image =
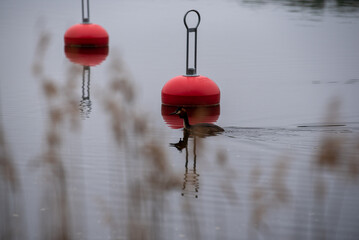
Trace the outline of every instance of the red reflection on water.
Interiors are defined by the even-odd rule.
[[[91,48],[71,47],[65,46],[65,54],[66,56],[71,62],[83,65],[84,66],[94,66],[98,65],[104,61],[107,58],[109,50],[108,47]]]
[[[220,113],[220,105],[215,105],[217,106],[203,107],[185,107],[187,112],[190,124],[205,123],[214,123],[218,120]],[[174,106],[161,105],[161,113],[164,120],[167,125],[171,128],[176,129],[183,128],[183,119],[180,118],[176,115],[169,115],[174,112],[178,107]]]

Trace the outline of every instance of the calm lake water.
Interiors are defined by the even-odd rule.
[[[81,21],[81,1],[18,1],[2,0],[0,4],[0,130],[1,178],[0,239],[358,239],[359,235],[359,40],[359,4],[355,1],[248,1],[243,0],[153,1],[91,1],[90,21],[104,27],[109,34],[109,54],[101,64],[89,68],[90,84],[83,80],[83,66],[70,62],[64,51],[64,33],[71,26]],[[176,129],[166,124],[167,115],[161,106],[161,89],[169,79],[185,73],[185,49],[186,33],[182,18],[189,9],[197,9],[202,17],[198,32],[198,73],[214,80],[221,90],[221,106],[214,111],[216,123],[226,129],[223,134],[206,138],[186,137],[181,129]]]

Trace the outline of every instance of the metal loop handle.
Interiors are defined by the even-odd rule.
[[[199,12],[197,10],[191,9],[193,10],[189,10],[184,16],[184,19],[183,19],[185,27],[187,28],[187,30],[197,29],[200,23],[201,19]],[[187,16],[190,12],[193,12],[197,14],[198,20],[197,25],[193,28],[189,28],[186,20]]]
[[[201,19],[200,15],[198,11],[191,9],[193,10],[189,10],[184,16],[184,24],[187,30],[187,40],[186,59],[186,75],[184,76],[198,76],[197,73],[197,29],[200,23]],[[190,45],[189,41],[189,37],[190,33],[193,33],[194,35],[194,43],[193,62],[193,67],[189,68],[189,45]],[[189,28],[186,20],[187,16],[190,12],[193,12],[197,14],[198,20],[198,21],[195,27]]]

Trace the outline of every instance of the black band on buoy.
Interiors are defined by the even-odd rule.
[[[193,10],[189,10],[184,16],[184,24],[187,30],[187,43],[186,62],[186,76],[198,76],[197,73],[197,29],[200,23],[201,19],[200,15],[198,11],[191,9]],[[193,55],[194,59],[194,66],[191,68],[189,68],[189,35],[190,33],[194,33],[194,51]],[[188,27],[187,20],[186,22],[187,15],[191,12],[197,13],[198,21],[195,27]]]

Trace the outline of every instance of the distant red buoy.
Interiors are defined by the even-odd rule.
[[[108,34],[104,28],[99,25],[91,23],[83,23],[77,24],[72,26],[66,31],[64,36],[65,46],[76,47],[104,47],[108,46],[109,38]]]
[[[214,123],[218,120],[220,113],[220,107],[221,106],[217,105],[216,106],[206,107],[192,107],[186,108],[188,115],[190,124],[205,123]],[[161,109],[161,113],[163,118],[165,122],[170,128],[175,129],[183,128],[183,119],[180,118],[176,115],[169,115],[172,113],[178,108],[174,106],[170,106],[162,105]]]
[[[215,82],[208,78],[204,76],[178,76],[173,78],[166,83],[162,89],[162,102],[164,105],[177,106],[209,106],[218,105],[220,101],[220,91],[218,87]]]
[[[109,42],[109,36],[106,30],[101,26],[96,24],[90,23],[89,16],[90,11],[89,8],[89,0],[86,1],[82,0],[82,23],[71,26],[65,33],[64,38],[65,46],[70,47],[107,47]],[[85,10],[86,7],[86,12]]]
[[[199,25],[200,21],[200,14],[195,10],[190,10],[185,14],[184,19],[184,23],[187,30],[187,43],[186,66],[186,75],[180,76],[175,77],[169,80],[163,87],[161,92],[162,104],[170,106],[212,106],[220,104],[220,91],[216,83],[210,79],[204,76],[197,75],[196,71],[197,63],[197,29]],[[198,21],[196,27],[189,28],[186,21],[186,16],[191,12],[197,13]],[[194,33],[193,60],[193,67],[189,68],[189,37],[190,33]]]
[[[95,48],[91,48],[73,47],[65,46],[65,54],[66,56],[71,62],[79,64],[85,66],[94,66],[98,65],[104,61],[108,55],[108,47]]]

